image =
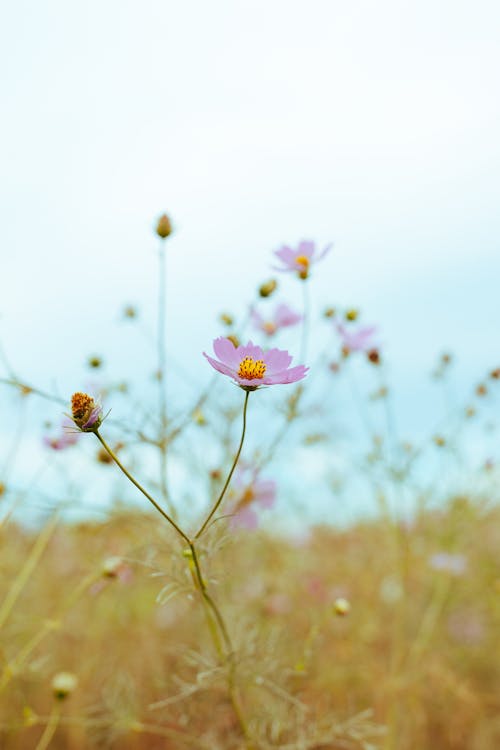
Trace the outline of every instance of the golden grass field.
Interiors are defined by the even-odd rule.
[[[227,696],[224,671],[228,668],[216,655],[179,541],[151,515],[122,511],[111,514],[107,522],[65,525],[52,516],[38,533],[28,532],[6,519],[1,529],[2,698],[0,704],[0,746],[3,750],[113,748],[117,750],[204,748],[222,749],[257,748],[423,750],[496,750],[500,745],[499,641],[500,611],[500,508],[457,496],[441,511],[426,511],[410,525],[378,521],[359,523],[344,531],[318,526],[298,540],[259,532],[228,533],[220,529],[207,535],[200,550],[209,585],[226,619],[234,646],[236,680],[253,745],[245,744]],[[64,699],[55,697],[51,680],[60,672],[71,672],[79,681]],[[432,563],[433,554],[459,554],[462,568]],[[346,615],[336,614],[334,602],[342,596],[352,607]]]

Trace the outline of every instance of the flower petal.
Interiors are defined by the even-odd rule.
[[[203,354],[209,362],[217,371],[221,373],[229,376],[233,378],[233,379],[237,379],[236,372],[231,368],[227,365],[219,361],[214,359],[208,355],[204,351]]]
[[[279,372],[275,372],[264,378],[261,382],[263,385],[286,384],[296,382],[304,378],[310,368],[303,365],[298,365],[298,366]]]
[[[216,338],[213,343],[213,348],[214,352],[220,361],[233,368],[233,369],[237,369],[239,365],[240,359],[236,348],[230,339],[223,337]]]
[[[280,372],[286,369],[292,363],[292,358],[287,351],[274,348],[265,352],[263,356],[264,362],[266,365],[266,374],[269,376],[276,372]]]

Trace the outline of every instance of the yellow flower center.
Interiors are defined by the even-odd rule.
[[[295,262],[303,267],[303,270],[307,270],[310,264],[310,258],[304,255],[300,255],[295,258]]]
[[[255,360],[250,357],[245,357],[241,362],[239,367],[238,374],[240,378],[249,380],[256,379],[262,379],[266,371],[266,366],[262,360]]]
[[[255,497],[253,490],[251,486],[250,486],[245,489],[238,502],[235,510],[240,510],[245,507],[246,507],[252,503]]]
[[[274,334],[276,331],[277,327],[275,323],[271,321],[268,321],[263,324],[264,331],[268,334]]]

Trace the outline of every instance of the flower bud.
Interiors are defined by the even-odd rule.
[[[329,307],[324,310],[323,314],[325,318],[331,318],[335,317],[336,312],[335,308],[331,307]]]
[[[166,214],[162,214],[158,220],[156,227],[156,232],[158,236],[162,239],[166,239],[172,232],[172,226],[169,218]]]
[[[78,683],[78,679],[74,674],[67,672],[60,672],[55,675],[51,684],[53,693],[55,698],[62,700],[69,696],[75,689]]]
[[[226,313],[221,313],[220,316],[220,321],[225,325],[230,326],[233,324],[234,320],[232,316],[230,314]]]
[[[345,319],[348,321],[356,321],[359,316],[359,312],[357,309],[351,308],[345,312]]]
[[[275,279],[271,279],[263,284],[259,287],[259,295],[264,298],[271,296],[277,288],[277,282]]]

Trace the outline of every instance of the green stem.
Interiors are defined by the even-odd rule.
[[[232,465],[222,490],[216,502],[200,528],[194,537],[195,540],[199,538],[206,528],[212,518],[218,509],[224,497],[227,490],[241,453],[245,436],[246,428],[246,419],[248,400],[250,391],[246,391],[243,412],[243,417],[242,432],[239,446]]]
[[[182,538],[190,545],[191,543],[190,539],[171,517],[161,507],[154,499],[141,485],[128,471],[123,465],[115,454],[100,434],[98,430],[94,430],[96,436],[110,456],[125,475],[134,485],[153,505],[158,511],[173,527]]]

